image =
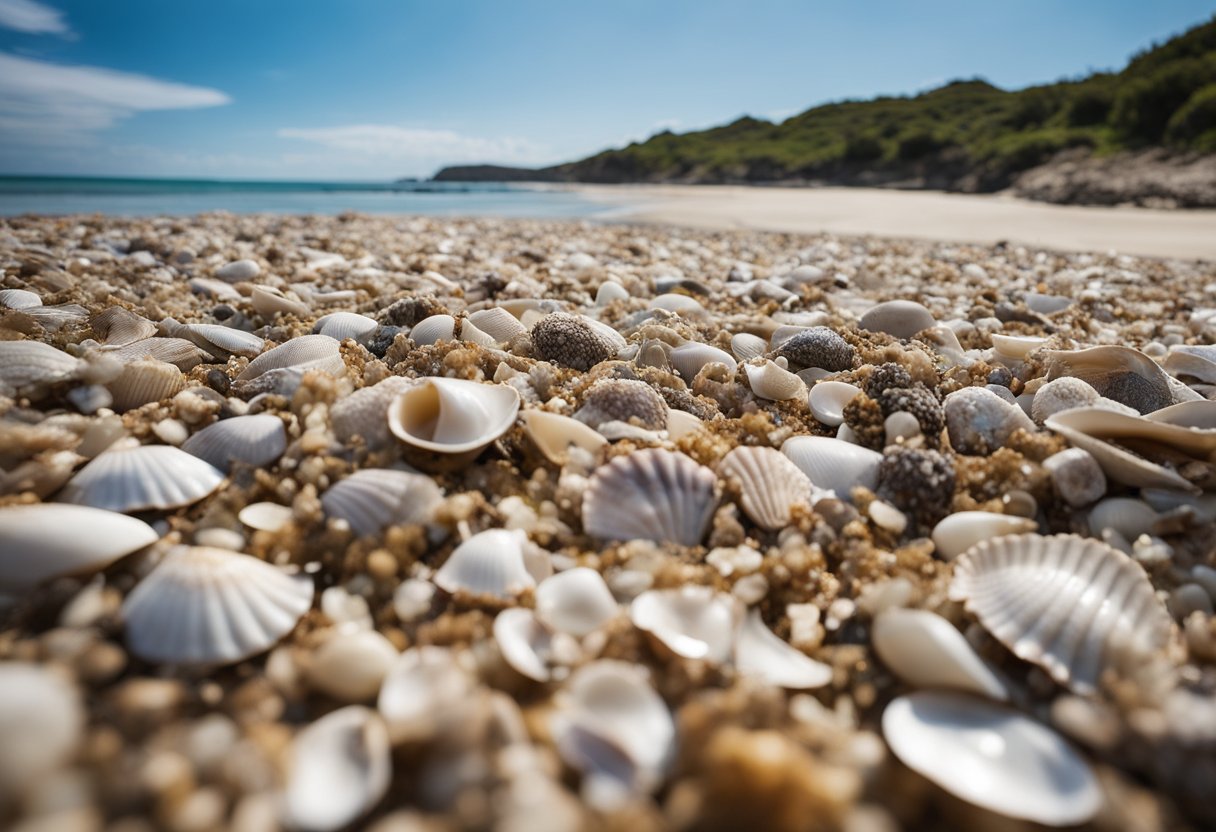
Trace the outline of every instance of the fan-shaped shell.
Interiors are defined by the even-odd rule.
[[[128,649],[145,660],[174,664],[229,664],[265,651],[289,633],[312,604],[314,590],[311,577],[301,574],[293,575],[254,557],[218,548],[178,546],[125,598],[123,609]]]
[[[122,346],[154,336],[158,330],[156,324],[122,307],[115,306],[108,308],[90,318],[90,327],[101,342],[110,346]]]
[[[417,345],[432,345],[442,340],[449,341],[454,340],[455,328],[455,318],[447,314],[437,314],[419,321],[410,331],[409,336]]]
[[[173,337],[150,337],[121,346],[102,349],[106,354],[115,358],[124,363],[147,359],[165,362],[175,365],[182,371],[187,371],[209,359],[209,354],[189,340]]]
[[[725,476],[738,478],[740,484],[742,508],[750,519],[765,530],[775,530],[789,524],[792,506],[799,504],[810,506],[812,490],[811,481],[789,458],[773,448],[740,446],[729,452],[719,465],[719,472]]]
[[[390,431],[401,440],[415,447],[442,454],[455,454],[478,451],[502,436],[514,423],[520,402],[519,395],[514,388],[504,384],[485,384],[466,380],[441,377],[429,377],[418,380],[393,400],[387,413]]]
[[[124,412],[151,402],[159,402],[174,396],[184,387],[185,381],[183,374],[175,365],[160,361],[150,360],[142,360],[124,364],[122,372],[106,385],[112,396],[112,408],[119,412]]]
[[[49,331],[56,331],[65,325],[79,323],[88,317],[88,311],[83,307],[77,304],[62,304],[53,306],[42,306],[28,307],[19,311],[35,320],[41,326]]]
[[[759,679],[765,683],[790,689],[809,689],[821,687],[832,681],[833,669],[828,665],[815,661],[779,638],[766,627],[758,610],[751,610],[738,627],[734,648],[734,664],[741,674]]]
[[[769,350],[768,342],[756,335],[749,333],[738,333],[732,337],[731,344],[733,355],[739,361],[747,361],[764,356]]]
[[[356,535],[373,535],[390,525],[424,523],[429,522],[434,510],[442,499],[442,494],[432,478],[421,474],[389,469],[361,469],[331,487],[321,496],[321,502],[327,516],[345,520]]]
[[[615,459],[595,471],[583,500],[582,513],[584,529],[591,536],[605,540],[623,540],[642,539],[691,546],[698,545],[708,528],[717,504],[715,473],[682,454],[651,447]]]
[[[42,300],[36,293],[19,289],[2,289],[0,293],[0,307],[16,310],[23,310],[42,306]]]
[[[843,410],[856,395],[861,392],[860,388],[845,382],[824,380],[816,383],[810,388],[808,402],[812,413],[818,421],[829,426],[838,426],[844,422]]]
[[[553,629],[581,638],[593,632],[617,615],[619,607],[602,576],[594,570],[586,567],[577,567],[553,575],[540,582],[535,591],[536,612],[539,618]]]
[[[948,515],[935,526],[931,535],[938,554],[945,560],[953,560],[980,541],[1007,535],[1034,531],[1038,524],[1030,518],[980,511],[963,511]]]
[[[1156,487],[1197,492],[1198,488],[1175,471],[1153,462],[1109,440],[1121,438],[1141,438],[1158,439],[1163,436],[1182,438],[1180,434],[1163,431],[1161,423],[1117,413],[1103,408],[1078,408],[1055,413],[1046,420],[1045,426],[1063,436],[1069,443],[1090,453],[1097,461],[1109,479],[1129,485],[1144,488]],[[1194,439],[1201,444],[1209,441],[1201,434],[1196,433]],[[1134,428],[1141,436],[1127,432]]]
[[[709,345],[697,342],[688,342],[672,349],[669,354],[669,360],[671,364],[685,381],[691,383],[704,366],[710,363],[722,363],[733,373],[737,367],[736,359],[725,351]]]
[[[47,344],[34,341],[0,341],[0,394],[10,391],[7,395],[25,395],[37,388],[69,379],[75,374],[80,366],[78,359]]]
[[[916,687],[929,688],[945,688],[971,692],[1000,701],[1008,700],[1008,692],[1005,685],[975,652],[961,632],[940,615],[924,610],[889,608],[877,614],[872,627],[872,642],[876,653],[897,676]]]
[[[579,420],[559,414],[538,410],[526,410],[521,415],[525,425],[525,431],[541,452],[549,461],[560,465],[565,463],[570,447],[578,447],[593,454],[609,442],[605,437]]]
[[[287,442],[286,431],[280,418],[268,413],[233,417],[218,421],[191,436],[181,446],[182,450],[207,462],[224,472],[229,471],[234,463],[243,463],[259,469],[275,463],[285,451]]]
[[[289,314],[302,318],[309,315],[310,309],[306,304],[295,298],[289,297],[279,289],[266,285],[254,285],[251,289],[250,301],[254,309],[258,314],[269,317],[281,314]]]
[[[888,705],[882,716],[883,735],[893,752],[905,765],[962,799],[999,814],[1053,826],[1069,826],[1084,823],[1095,815],[1103,803],[1102,791],[1086,763],[1061,737],[1036,721],[1008,708],[964,695],[940,692],[920,692],[897,698]]]
[[[265,340],[246,331],[215,324],[199,324],[183,325],[170,318],[161,321],[161,329],[171,336],[191,341],[204,350],[224,359],[234,355],[252,358],[258,356],[265,347]]]
[[[368,448],[374,450],[389,446],[394,440],[387,421],[388,408],[395,398],[414,384],[414,380],[398,376],[391,376],[369,387],[365,387],[335,402],[330,408],[330,419],[335,435],[340,442],[348,444],[357,436],[362,437]]]
[[[1142,568],[1126,555],[1097,540],[1068,535],[1050,537],[1019,535],[984,541],[957,559],[949,597],[963,602],[988,630],[1021,658],[1043,666],[1057,681],[1083,694],[1094,691],[1102,671],[1117,650],[1154,650],[1167,643],[1172,623]]]
[[[56,577],[91,573],[104,568],[115,561],[157,541],[158,535],[147,523],[122,514],[84,506],[50,503],[0,507],[0,591],[22,591]]]
[[[345,369],[338,342],[328,336],[312,334],[295,338],[264,353],[253,359],[237,377],[237,381],[246,381],[254,379],[272,370],[292,368],[304,370],[318,370],[333,374],[342,374]]]
[[[367,316],[350,312],[340,311],[324,315],[315,322],[313,329],[314,333],[324,335],[341,341],[349,338],[359,342],[364,342],[375,332],[379,325],[376,320]]]
[[[524,334],[527,330],[519,320],[507,310],[500,307],[494,307],[470,313],[468,317],[472,324],[499,343],[506,343],[518,336]]]
[[[781,401],[798,398],[806,395],[806,385],[800,377],[767,359],[762,365],[744,364],[744,370],[753,394],[760,398],[776,401]]]
[[[873,491],[877,487],[879,467],[882,460],[882,454],[842,440],[828,437],[806,436],[795,436],[785,441],[781,450],[810,480],[815,487],[834,491],[843,498],[847,499],[853,487],[861,486]]]
[[[652,590],[640,594],[631,604],[630,617],[635,626],[655,637],[674,653],[686,658],[701,659],[717,664],[727,661],[731,656],[739,615],[739,604],[733,597],[704,586],[686,586],[678,589]]]
[[[449,593],[465,592],[508,598],[536,585],[536,580],[527,568],[524,547],[527,541],[526,535],[520,530],[491,529],[474,535],[455,549],[434,576],[434,583]]]
[[[126,513],[174,508],[190,505],[204,498],[216,490],[224,479],[223,473],[208,463],[175,447],[159,445],[144,445],[131,447],[110,447],[87,464],[66,484],[59,497],[60,501]]]

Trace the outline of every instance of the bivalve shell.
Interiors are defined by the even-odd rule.
[[[618,614],[620,608],[602,576],[594,570],[586,567],[577,567],[553,575],[540,582],[535,591],[536,612],[539,618],[553,629],[581,638],[595,631]]]
[[[750,333],[738,333],[732,337],[731,342],[732,351],[737,361],[747,361],[762,357],[768,352],[769,346],[765,339]]]
[[[457,547],[434,575],[434,583],[447,592],[454,594],[460,592],[489,595],[501,598],[510,598],[536,585],[536,579],[528,568],[525,550],[528,541],[524,532],[517,530],[491,529],[474,535]]]
[[[880,612],[875,618],[872,629],[872,642],[876,653],[895,674],[913,686],[924,688],[944,688],[970,692],[999,701],[1008,700],[1008,691],[1005,685],[975,652],[961,632],[945,619],[933,612],[895,607]]]
[[[0,341],[0,395],[27,395],[44,386],[67,380],[75,375],[82,364],[76,358],[50,345],[34,341]]]
[[[224,359],[235,355],[251,358],[258,356],[265,347],[264,339],[245,331],[215,324],[199,324],[183,325],[172,319],[168,318],[161,321],[160,327],[169,336],[189,340],[204,350]]]
[[[392,761],[389,734],[383,719],[375,711],[359,705],[350,705],[327,714],[300,731],[292,744],[283,807],[283,821],[288,827],[309,832],[331,832],[348,826],[372,809],[386,794],[392,778]]]
[[[937,324],[932,314],[922,305],[913,301],[900,299],[879,303],[863,314],[859,322],[859,328],[874,332],[882,332],[903,340],[910,339],[919,332],[933,327]]]
[[[455,336],[455,318],[447,314],[437,314],[419,321],[410,331],[409,336],[417,345],[432,345],[440,341],[453,341]]]
[[[112,306],[93,316],[90,320],[90,327],[100,342],[109,346],[124,346],[156,335],[158,330],[156,324],[120,306]]]
[[[233,463],[242,463],[255,468],[260,468],[274,464],[284,453],[287,443],[286,431],[280,418],[268,413],[233,417],[216,422],[193,435],[182,444],[182,450],[205,461],[225,472],[230,471]]]
[[[179,393],[186,383],[183,374],[175,365],[163,361],[142,360],[124,364],[121,373],[106,385],[112,396],[112,408],[121,413],[148,403],[163,401]]]
[[[810,480],[814,486],[835,492],[847,500],[854,486],[862,486],[872,491],[877,488],[879,469],[883,455],[874,451],[839,439],[811,436],[795,436],[785,441],[781,450]]]
[[[818,688],[830,683],[834,673],[830,666],[814,660],[782,640],[766,627],[758,610],[753,609],[745,617],[737,631],[734,648],[734,663],[740,673],[760,680],[768,684],[795,690]]]
[[[363,343],[378,329],[379,323],[374,319],[367,316],[350,312],[340,311],[324,315],[315,322],[313,329],[314,333],[333,338],[339,341],[350,339]]]
[[[729,452],[719,465],[719,471],[725,476],[739,479],[742,509],[757,525],[767,530],[776,530],[789,524],[793,506],[800,504],[810,507],[812,496],[812,483],[798,466],[782,453],[772,448],[740,446]]]
[[[237,381],[249,381],[273,370],[285,369],[318,370],[333,374],[342,374],[345,369],[338,342],[328,336],[312,334],[298,337],[277,346],[253,359],[237,377]]]
[[[253,285],[251,291],[250,300],[254,309],[258,314],[269,317],[281,314],[287,314],[302,318],[307,317],[310,312],[309,307],[297,298],[290,297],[277,288],[266,285]]]
[[[549,462],[560,465],[566,463],[570,447],[576,447],[594,455],[599,449],[609,443],[605,437],[579,420],[559,414],[538,410],[526,410],[521,415],[525,425],[525,431]]]
[[[428,523],[435,509],[442,499],[442,493],[431,477],[416,473],[387,469],[362,469],[332,486],[320,497],[326,516],[344,519],[356,535],[364,536],[377,534],[389,525]]]
[[[190,505],[213,493],[223,481],[224,474],[205,461],[172,446],[145,445],[130,447],[110,447],[87,464],[66,484],[59,497],[60,501],[126,513],[150,510],[162,510]]]
[[[521,675],[538,682],[548,682],[565,667],[576,662],[582,654],[577,642],[571,635],[554,631],[538,619],[533,610],[516,607],[503,610],[494,619],[493,634],[500,652],[509,666]]]
[[[715,664],[725,663],[731,656],[740,611],[738,602],[733,597],[704,586],[686,586],[678,589],[647,591],[635,598],[630,607],[630,617],[635,626],[654,637],[674,653],[685,658],[703,660]]]
[[[520,401],[519,393],[512,387],[504,384],[485,384],[466,380],[441,377],[427,377],[417,381],[393,400],[388,411],[388,422],[391,432],[406,444],[439,454],[459,454],[479,451],[503,435],[514,424]]]
[[[1103,408],[1079,408],[1059,412],[1049,417],[1044,424],[1047,428],[1063,436],[1072,445],[1086,451],[1093,456],[1109,479],[1139,488],[1166,488],[1197,493],[1200,489],[1172,469],[1154,462],[1112,441],[1119,438],[1182,439],[1184,434],[1192,433],[1183,427],[1181,435],[1164,429],[1161,423],[1117,413]],[[1202,434],[1195,432],[1192,438],[1202,444],[1208,441]]]
[[[464,713],[461,707],[474,688],[474,680],[459,661],[459,656],[449,648],[436,646],[418,646],[406,650],[396,660],[381,685],[377,706],[387,723],[394,742],[426,739],[450,727]]]
[[[506,343],[518,336],[524,334],[527,330],[517,318],[505,309],[498,307],[494,307],[470,313],[468,318],[477,328],[488,335],[500,344]]]
[[[808,402],[812,413],[819,422],[832,427],[841,425],[844,421],[843,410],[848,404],[861,390],[853,384],[839,381],[824,380],[818,382],[810,388]]]
[[[1090,384],[1100,395],[1133,408],[1144,415],[1174,403],[1175,398],[1167,375],[1155,361],[1134,349],[1121,346],[1099,346],[1086,349],[1067,351],[1052,351],[1047,353],[1047,377],[1048,381],[1067,376],[1078,378]]]
[[[595,471],[583,500],[582,513],[584,529],[590,536],[604,540],[623,540],[642,539],[691,546],[698,545],[707,531],[717,504],[716,478],[713,472],[683,454],[652,448],[637,451],[615,459]]]
[[[42,306],[42,299],[35,293],[30,291],[18,289],[2,289],[0,293],[0,307],[15,310],[23,310]]]
[[[738,366],[736,360],[731,354],[712,346],[697,342],[688,342],[670,350],[669,358],[670,363],[684,380],[689,383],[693,381],[702,368],[711,363],[722,363],[733,373]]]
[[[1038,523],[1028,518],[983,511],[963,511],[948,515],[934,527],[931,536],[938,554],[946,561],[953,560],[979,542],[1001,536],[1035,531]]]
[[[211,357],[208,353],[189,340],[173,337],[150,337],[121,346],[101,348],[103,353],[125,363],[140,360],[155,360],[173,364],[183,371],[188,371]]]

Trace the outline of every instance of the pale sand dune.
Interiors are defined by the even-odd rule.
[[[1216,210],[1182,211],[1049,205],[1002,196],[949,194],[937,192],[850,188],[760,188],[736,186],[579,186],[579,190],[591,199],[622,203],[614,217],[631,221],[665,223],[707,229],[746,229],[801,233],[830,232],[843,234],[992,243],[1001,240],[1054,249],[1086,251],[1114,251],[1141,256],[1216,259]]]

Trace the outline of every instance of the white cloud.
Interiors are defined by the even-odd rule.
[[[48,145],[74,145],[90,142],[92,133],[110,127],[117,121],[143,111],[202,108],[228,104],[231,99],[222,91],[161,80],[147,76],[97,67],[62,65],[0,53],[0,133],[8,143],[42,147]]]
[[[0,27],[33,34],[47,34],[70,35],[71,31],[62,13],[58,10],[33,0],[0,0]]]
[[[410,172],[424,172],[429,168],[452,164],[475,163],[518,165],[540,164],[548,161],[545,148],[528,140],[513,138],[485,138],[466,136],[451,130],[438,130],[374,124],[360,124],[323,128],[283,128],[276,132],[280,138],[301,140],[314,143],[349,156],[363,157],[369,161],[386,162],[410,166]]]

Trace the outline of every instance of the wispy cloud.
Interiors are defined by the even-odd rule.
[[[544,147],[527,140],[514,138],[487,138],[468,136],[449,130],[440,130],[376,124],[359,124],[321,128],[282,128],[276,133],[281,138],[301,140],[318,144],[329,149],[374,160],[410,165],[413,171],[420,172],[425,168],[460,163],[533,164],[546,161]]]
[[[43,146],[88,143],[92,134],[141,111],[202,108],[228,104],[231,98],[219,90],[166,81],[142,75],[97,67],[62,65],[0,52],[0,132],[8,143]]]
[[[0,0],[0,27],[33,34],[54,34],[67,36],[73,34],[61,11],[33,0]]]

